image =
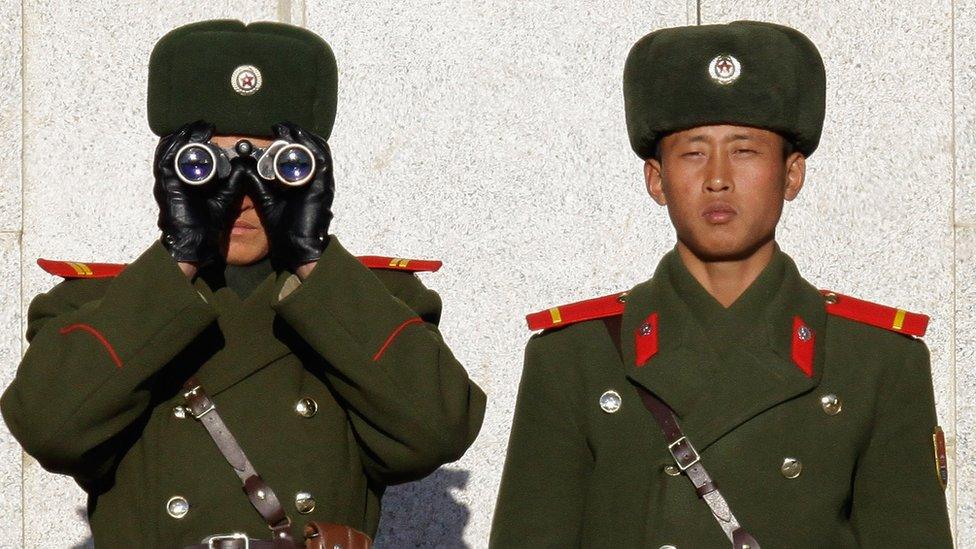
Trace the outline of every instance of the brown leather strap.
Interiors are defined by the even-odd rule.
[[[652,393],[643,387],[635,384],[636,389],[645,407],[649,410],[664,434],[670,452],[680,470],[684,472],[693,484],[700,499],[705,501],[719,525],[732,543],[733,549],[760,549],[758,542],[746,531],[741,527],[725,499],[701,462],[699,454],[691,442],[684,434],[672,410]]]
[[[221,453],[241,480],[243,489],[253,506],[266,522],[273,533],[272,542],[274,549],[285,548],[294,549],[296,546],[290,530],[291,523],[274,491],[268,486],[256,471],[235,438],[217,412],[215,404],[209,397],[195,376],[189,378],[184,385],[184,397],[193,416],[202,423]]]

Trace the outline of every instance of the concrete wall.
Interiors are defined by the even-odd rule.
[[[976,44],[976,0],[917,2],[671,0],[570,2],[371,0],[336,2],[285,0],[152,3],[116,0],[95,3],[0,0],[0,143],[0,261],[11,267],[0,272],[0,384],[11,380],[21,353],[24,313],[31,297],[55,282],[34,265],[37,257],[108,261],[130,261],[156,236],[149,164],[155,140],[145,124],[145,66],[151,46],[167,30],[186,22],[217,17],[280,20],[308,26],[332,43],[340,66],[340,107],[332,140],[338,187],[333,228],[356,253],[441,258],[446,268],[424,279],[445,298],[443,333],[491,401],[482,435],[463,459],[425,480],[388,491],[380,546],[485,546],[503,459],[525,340],[524,313],[625,288],[647,277],[675,238],[666,216],[642,191],[639,160],[630,152],[625,133],[620,85],[624,57],[634,40],[660,26],[751,18],[790,24],[807,33],[822,50],[828,72],[828,113],[822,146],[811,160],[807,187],[785,214],[779,239],[809,280],[828,288],[931,314],[930,336],[939,414],[951,447],[949,506],[960,547],[976,547],[976,255]],[[72,481],[43,472],[0,425],[0,547],[48,547],[55,523],[66,546],[87,544],[83,495]]]

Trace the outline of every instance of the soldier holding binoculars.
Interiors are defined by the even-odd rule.
[[[288,122],[275,124],[272,130],[276,140],[229,135],[215,136],[213,124],[200,121],[185,126],[160,140],[156,153],[154,194],[160,207],[159,226],[163,233],[161,241],[188,274],[194,274],[196,264],[214,261],[221,255],[220,246],[226,247],[226,262],[231,265],[247,265],[270,253],[273,265],[305,277],[328,243],[328,233],[334,189],[331,154],[327,142],[321,137]],[[231,220],[231,213],[237,213],[239,219]],[[231,150],[221,147],[234,142]]]
[[[160,139],[153,166],[161,239],[129,265],[38,260],[44,269],[68,279],[33,300],[28,313],[28,350],[0,404],[9,430],[48,471],[71,475],[89,495],[88,515],[96,547],[293,548],[307,537],[307,547],[368,547],[378,527],[382,494],[388,485],[419,479],[463,454],[481,429],[486,397],[456,360],[438,332],[441,301],[414,273],[437,270],[441,262],[351,255],[329,231],[335,183],[328,141],[336,111],[337,68],[329,45],[310,31],[282,24],[209,21],[175,29],[158,43],[150,60],[149,122]]]

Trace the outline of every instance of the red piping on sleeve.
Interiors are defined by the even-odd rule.
[[[112,360],[115,364],[116,368],[121,369],[123,366],[122,362],[113,347],[99,331],[90,325],[86,324],[78,323],[63,327],[58,332],[63,335],[80,329],[88,332],[98,339],[107,350]]]
[[[384,343],[372,358],[373,362],[377,362],[382,356],[393,341],[399,334],[402,331],[411,324],[420,323],[424,321],[419,317],[413,317],[400,324],[397,328],[393,330]]]

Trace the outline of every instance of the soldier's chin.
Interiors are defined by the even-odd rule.
[[[226,257],[226,263],[230,265],[247,265],[263,259],[268,254],[268,247],[266,239],[259,238],[259,235],[246,234],[244,235],[232,235],[229,240]]]
[[[693,240],[685,244],[701,261],[714,262],[740,261],[751,257],[765,242],[754,242],[732,237],[730,234],[727,238],[720,238]]]

